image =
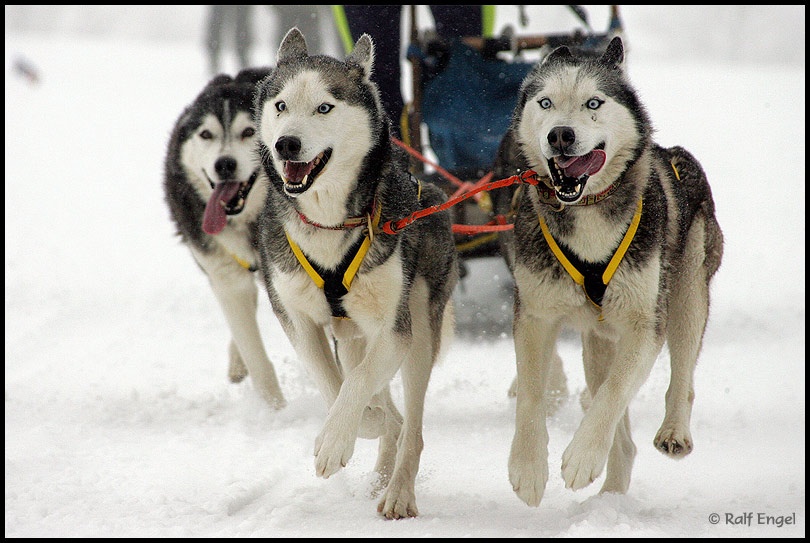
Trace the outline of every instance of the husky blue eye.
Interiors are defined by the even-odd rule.
[[[549,109],[552,105],[551,101],[547,98],[543,98],[538,102],[541,108],[545,109]]]
[[[326,114],[330,112],[334,106],[330,104],[326,103],[322,103],[317,109],[318,113],[322,114]]]
[[[241,135],[242,138],[246,138],[251,137],[255,134],[255,129],[251,127],[246,127],[243,131]]]
[[[213,137],[213,135],[209,130],[205,129],[198,135],[203,139],[212,139]]]
[[[601,100],[596,98],[592,98],[586,104],[588,108],[593,110],[597,109],[605,102]]]
[[[286,110],[286,106],[285,102],[281,101],[280,101],[275,104],[277,111],[281,112]]]

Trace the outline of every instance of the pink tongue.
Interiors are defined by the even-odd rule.
[[[204,212],[203,223],[203,231],[210,235],[218,234],[225,226],[227,222],[227,218],[225,210],[221,201],[227,203],[236,195],[240,187],[240,182],[223,182],[216,185],[211,196],[208,201]]]
[[[298,184],[302,183],[305,176],[310,173],[314,166],[312,162],[300,162],[286,161],[284,165],[284,174],[287,179],[287,181],[293,184]]]
[[[571,158],[558,164],[564,171],[566,176],[576,178],[586,175],[592,175],[598,172],[602,167],[606,160],[606,153],[602,150],[594,150],[585,155]]]

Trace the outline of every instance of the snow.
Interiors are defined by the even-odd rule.
[[[74,27],[82,12],[61,9],[58,22],[35,18],[41,27],[14,32],[15,10],[6,5],[5,82],[5,536],[360,537],[801,536],[805,534],[805,146],[804,7],[739,9],[731,14],[712,8],[669,8],[653,16],[654,8],[630,5],[623,10],[631,51],[629,70],[664,145],[682,144],[701,160],[709,178],[726,241],[724,261],[713,284],[711,314],[697,371],[692,431],[697,448],[677,463],[654,450],[652,440],[663,416],[670,360],[664,352],[630,408],[637,455],[629,494],[598,496],[601,479],[577,493],[566,489],[559,474],[560,458],[582,417],[577,394],[585,387],[577,336],[564,334],[560,346],[572,395],[550,421],[550,479],[540,508],[529,508],[513,494],[507,475],[507,458],[514,428],[514,402],[506,394],[514,373],[508,273],[499,260],[471,261],[470,275],[456,294],[459,333],[445,360],[434,371],[426,400],[424,448],[416,487],[420,518],[392,522],[381,519],[369,491],[377,443],[360,439],[348,467],[326,481],[314,476],[312,449],[327,407],[297,360],[264,295],[260,295],[259,324],[289,404],[283,411],[270,411],[248,384],[230,385],[226,375],[228,330],[204,277],[174,235],[162,194],[162,163],[169,134],[176,117],[204,84],[206,63],[190,20],[203,15],[201,7],[158,7],[154,25],[139,34],[108,31],[80,34]],[[662,49],[677,38],[678,29],[661,25],[661,20],[678,20],[706,41]],[[11,70],[18,57],[38,67],[41,82],[34,86]],[[741,27],[751,39],[734,41],[747,52],[713,45],[717,36],[734,36]],[[794,525],[757,525],[757,514],[796,516]],[[754,513],[752,526],[728,524],[725,514]],[[172,41],[161,30],[173,16],[182,32]],[[396,402],[403,405],[399,378],[391,385]],[[762,26],[752,29],[750,21],[765,11]],[[712,512],[722,515],[719,525],[708,522]],[[774,63],[761,53],[781,51]],[[712,20],[723,23],[706,38]]]

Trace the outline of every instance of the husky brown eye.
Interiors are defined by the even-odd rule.
[[[208,129],[204,130],[199,134],[202,139],[212,139],[213,137],[213,135]]]
[[[242,138],[247,138],[252,137],[255,133],[255,129],[251,127],[246,127],[243,131],[241,135]]]

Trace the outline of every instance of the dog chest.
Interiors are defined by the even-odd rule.
[[[380,323],[391,318],[397,309],[402,292],[403,276],[400,259],[396,253],[380,265],[357,273],[352,282],[351,287],[339,300],[349,318],[356,321],[362,327],[378,327]],[[329,322],[333,312],[323,289],[302,269],[292,272],[283,272],[277,269],[273,275],[273,284],[285,309],[292,314],[305,314],[314,321],[325,324]]]

